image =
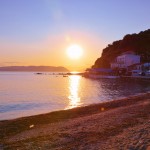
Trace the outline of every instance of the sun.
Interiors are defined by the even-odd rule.
[[[82,50],[81,46],[77,45],[72,45],[68,47],[67,50],[67,56],[68,54],[69,58],[74,59],[79,59],[83,54],[83,48]]]

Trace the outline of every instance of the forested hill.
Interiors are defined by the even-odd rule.
[[[108,45],[107,47],[103,49],[102,56],[96,60],[94,65],[91,67],[98,68],[98,67],[105,68],[109,68],[110,66],[110,62],[111,62],[119,55],[124,52],[129,51],[133,51],[137,54],[141,56],[141,62],[150,62],[150,29],[141,32],[137,34],[129,34],[125,35],[123,39],[118,41],[113,42],[113,43]]]
[[[43,72],[48,72],[46,71],[51,72],[68,72],[69,70],[63,67],[59,66],[60,67],[50,66],[9,66],[5,67],[0,67],[0,71],[34,71],[32,72],[36,71],[34,72],[38,71]]]

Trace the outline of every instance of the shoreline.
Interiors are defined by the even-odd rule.
[[[87,105],[80,106],[72,108],[67,109],[63,109],[51,111],[42,113],[40,113],[32,115],[17,117],[16,118],[4,119],[0,120],[0,123],[3,122],[11,121],[20,119],[34,117],[32,118],[37,117],[39,117],[44,115],[48,115],[52,113],[56,113],[56,114],[60,112],[66,111],[70,111],[74,109],[79,109],[79,110],[86,107],[88,108],[89,107],[93,107],[97,105],[105,105],[105,103],[108,104],[106,103],[111,103],[116,101],[116,102],[121,100],[122,101],[129,99],[132,99],[137,97],[141,97],[143,95],[150,94],[150,91],[142,93],[137,93],[133,95],[125,96],[115,99],[109,100],[103,101],[105,102],[100,102]],[[112,107],[108,108],[111,109],[111,108]]]
[[[98,145],[103,147],[107,147],[103,140],[106,139],[106,143],[113,139],[110,137],[116,137],[120,135],[125,130],[129,130],[126,134],[132,132],[129,129],[140,128],[142,125],[150,123],[150,92],[146,92],[135,96],[130,96],[126,98],[91,105],[87,106],[64,110],[57,111],[44,114],[37,115],[19,118],[10,120],[0,121],[0,144],[0,148],[12,149],[17,147],[19,149],[37,149],[36,145],[44,149],[43,141],[47,141],[46,144],[52,149],[67,149],[72,148],[76,145],[78,145],[80,149],[84,148],[83,144],[85,144],[85,149],[90,148],[91,144],[96,143],[92,146],[94,147]],[[150,144],[150,142],[143,138],[148,144],[139,144],[137,145],[148,147]],[[62,143],[63,147],[62,148],[58,143]],[[111,147],[116,145],[110,144]],[[87,145],[86,145],[86,141],[89,141]],[[149,129],[146,132],[150,133]],[[148,128],[146,125],[144,129]],[[40,146],[38,143],[40,139]],[[84,139],[85,141],[80,142]]]

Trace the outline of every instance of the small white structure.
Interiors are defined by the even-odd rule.
[[[138,55],[136,55],[132,52],[128,52],[124,53],[121,55],[117,57],[115,61],[111,63],[111,69],[119,68],[123,68],[127,69],[127,67],[132,65],[135,64],[140,63],[140,56]]]

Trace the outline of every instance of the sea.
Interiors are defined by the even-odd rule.
[[[20,117],[30,116],[40,114],[61,110],[70,109],[77,107],[86,106],[86,105],[95,104],[127,97],[133,95],[150,91],[150,82],[144,81],[117,79],[91,79],[87,78],[77,75],[72,75],[65,77],[62,75],[58,75],[58,73],[49,73],[47,72],[39,75],[33,72],[0,72],[0,120],[5,120],[12,119]]]

